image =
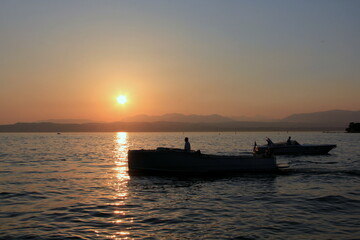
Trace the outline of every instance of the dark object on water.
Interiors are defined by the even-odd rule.
[[[267,145],[256,146],[255,144],[254,149],[254,153],[261,154],[268,152],[271,152],[272,154],[279,155],[315,155],[326,154],[332,149],[336,147],[336,145],[334,144],[321,144],[317,145],[313,144],[305,144],[301,145],[296,141],[291,140],[291,141],[284,142],[274,143],[269,139],[271,143],[269,143],[269,140]]]
[[[360,133],[360,123],[356,123],[353,122],[349,123],[349,127],[347,128],[346,129],[347,132],[350,133]]]
[[[186,152],[182,149],[158,148],[155,150],[129,150],[128,155],[128,165],[130,174],[211,174],[243,172],[274,172],[278,171],[280,167],[277,165],[275,157],[271,156],[257,155],[247,154],[249,155],[228,156],[205,154],[200,153],[200,151],[194,151]]]

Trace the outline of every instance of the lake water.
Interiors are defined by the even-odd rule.
[[[305,132],[280,133],[276,132],[258,133],[247,132],[241,133],[65,133],[59,135],[52,133],[0,133],[0,239],[360,239],[360,134]],[[254,141],[263,144],[267,135],[274,141],[285,141],[289,135],[301,143],[325,143],[338,144],[328,156],[277,157],[278,162],[288,162],[291,170],[286,174],[267,174],[198,178],[129,176],[127,172],[127,150],[132,149],[144,149],[160,147],[183,147],[184,136],[189,137],[192,147],[206,153],[237,154],[251,151]]]

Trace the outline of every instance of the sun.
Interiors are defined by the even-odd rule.
[[[128,101],[127,100],[126,96],[122,95],[121,95],[117,97],[117,102],[120,104],[124,104]]]

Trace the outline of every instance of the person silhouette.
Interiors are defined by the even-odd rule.
[[[184,141],[185,141],[184,149],[186,152],[190,152],[191,151],[191,147],[188,137],[185,137]]]
[[[272,146],[273,144],[273,143],[270,138],[267,137],[266,140],[268,144],[268,146]]]

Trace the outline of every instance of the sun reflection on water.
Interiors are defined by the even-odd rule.
[[[127,158],[129,146],[128,141],[128,134],[125,132],[118,132],[114,139],[114,146],[115,144],[114,153],[114,158],[115,164],[114,171],[115,175],[112,182],[115,192],[113,197],[114,201],[110,204],[116,208],[113,212],[115,218],[112,224],[118,225],[121,230],[116,232],[115,234],[113,233],[106,238],[115,239],[128,239],[130,232],[125,229],[121,229],[123,223],[127,223],[132,222],[132,219],[127,218],[128,212],[121,207],[126,204],[125,202],[128,196],[128,182],[130,178],[128,173],[128,169]]]
[[[119,132],[116,134],[115,141],[115,145],[116,147],[114,152],[115,156],[115,160],[117,176],[116,176],[119,181],[124,182],[125,180],[126,184],[128,179],[129,181],[128,168],[127,164],[128,146],[128,137],[126,132]]]

